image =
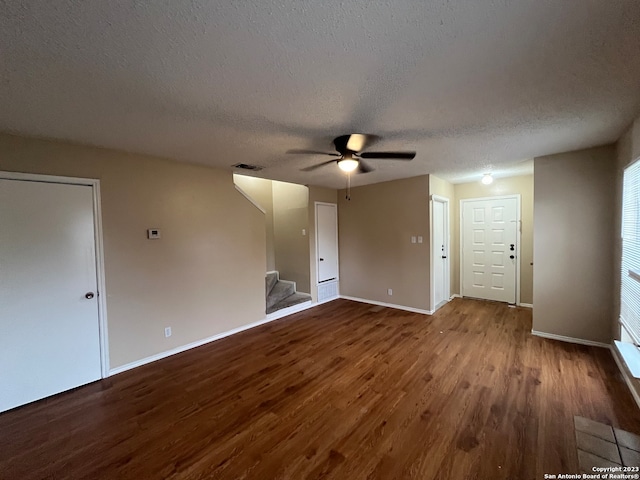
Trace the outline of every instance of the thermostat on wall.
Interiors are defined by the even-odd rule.
[[[160,230],[155,228],[147,229],[148,239],[159,239],[161,236]]]

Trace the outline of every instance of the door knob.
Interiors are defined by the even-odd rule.
[[[445,259],[448,257],[443,255],[442,258]]]
[[[510,258],[511,259],[515,259],[515,256],[514,255],[510,255],[509,259]]]
[[[94,294],[93,292],[89,292],[85,294],[85,298],[88,299],[92,299],[94,298]]]
[[[324,258],[320,258],[319,261],[324,261]]]

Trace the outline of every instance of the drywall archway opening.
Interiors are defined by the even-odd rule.
[[[308,210],[309,196],[309,190],[307,186],[237,174],[233,174],[234,184],[242,190],[265,214],[266,252],[265,272],[279,271],[280,278],[295,282],[298,292],[310,293],[311,288],[309,258],[309,214]]]

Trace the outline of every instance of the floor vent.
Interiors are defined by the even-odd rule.
[[[338,297],[338,281],[332,281],[324,283],[318,285],[318,302],[320,303]]]

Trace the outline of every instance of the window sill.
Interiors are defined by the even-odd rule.
[[[617,349],[620,355],[623,359],[625,364],[634,378],[640,379],[640,351],[634,344],[630,343],[622,342],[618,341],[614,341]]]

